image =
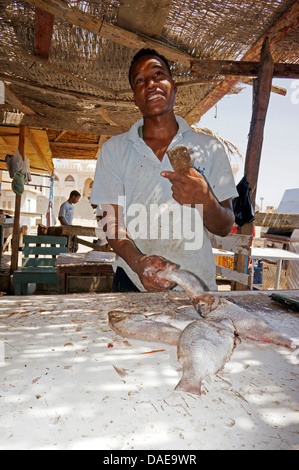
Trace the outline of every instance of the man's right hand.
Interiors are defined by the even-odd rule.
[[[160,256],[152,255],[141,255],[136,265],[136,271],[145,289],[150,292],[165,291],[169,290],[175,286],[175,284],[169,281],[160,278],[157,273],[162,271],[170,267],[177,268],[179,267],[171,262]]]

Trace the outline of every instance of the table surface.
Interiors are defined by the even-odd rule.
[[[5,358],[0,366],[2,378],[0,388],[0,449],[87,449],[122,450],[141,449],[149,450],[244,449],[298,449],[298,355],[283,347],[243,339],[222,371],[203,387],[205,392],[201,397],[173,390],[181,375],[175,346],[123,338],[112,331],[107,322],[107,312],[114,309],[152,313],[182,311],[190,307],[190,301],[184,292],[172,292],[156,294],[82,294],[17,297],[3,296],[0,303],[0,345]],[[247,292],[218,293],[263,318],[271,325],[299,343],[299,316],[271,300],[268,292]],[[299,299],[299,290],[287,293]]]
[[[293,261],[299,260],[299,254],[285,250],[276,248],[267,248],[252,247],[251,253],[251,257],[254,258],[264,258],[272,260],[295,260]]]

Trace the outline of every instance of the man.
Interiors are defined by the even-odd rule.
[[[78,203],[79,200],[81,196],[79,192],[75,190],[73,190],[70,194],[69,199],[63,203],[60,207],[59,214],[58,218],[62,226],[63,225],[72,225],[74,214],[74,210],[73,205],[77,203]]]
[[[177,88],[166,59],[153,50],[143,49],[137,53],[133,59],[129,73],[129,79],[134,95],[135,102],[144,118],[134,124],[128,132],[112,138],[103,145],[97,164],[91,199],[91,204],[101,204],[106,217],[106,233],[109,243],[118,255],[114,285],[114,290],[121,291],[135,290],[162,291],[174,287],[171,283],[160,278],[157,274],[171,264],[179,265],[199,276],[211,290],[217,289],[215,281],[215,264],[209,239],[208,231],[225,237],[230,231],[234,222],[232,199],[238,195],[235,186],[228,158],[221,143],[211,136],[196,133],[184,120],[173,113]],[[187,174],[174,172],[166,152],[178,145],[187,146],[191,155],[192,167]],[[185,212],[188,223],[195,220],[194,240],[201,231],[202,243],[195,243],[196,247],[186,246],[190,234],[186,233]],[[137,203],[145,210],[139,220],[139,234],[131,215]],[[162,222],[164,210],[174,214],[172,220],[168,221],[169,229],[169,238],[160,234],[166,226]],[[156,229],[153,237],[151,233],[146,236],[140,234],[144,228]],[[181,223],[181,236],[174,237],[179,219]],[[199,208],[201,208],[203,224],[198,223]],[[137,235],[133,237],[132,232],[135,226]],[[161,222],[157,227],[157,219]]]

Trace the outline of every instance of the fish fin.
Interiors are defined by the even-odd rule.
[[[195,384],[191,384],[190,381],[186,380],[183,376],[182,379],[179,381],[174,390],[176,391],[180,391],[190,393],[192,394],[201,396],[202,392],[201,387],[201,382],[199,382],[196,386]]]
[[[210,375],[206,375],[208,376],[204,377],[204,380],[209,384],[211,384],[212,380]]]

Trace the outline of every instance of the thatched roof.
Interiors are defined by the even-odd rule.
[[[275,62],[299,64],[299,2],[291,0],[163,0],[91,0],[87,1],[45,0],[12,1],[0,0],[0,80],[5,82],[6,103],[0,106],[0,125],[26,125],[30,128],[39,128],[47,130],[53,157],[66,158],[96,158],[101,144],[107,137],[126,131],[140,115],[134,104],[128,81],[128,70],[132,57],[140,47],[154,47],[165,55],[170,61],[174,77],[180,86],[177,96],[176,112],[193,124],[225,94],[234,92],[239,82],[249,78],[211,74],[192,74],[192,58],[237,61],[243,60],[258,61],[263,40],[268,35],[272,55]],[[37,7],[47,12],[43,17]]]

